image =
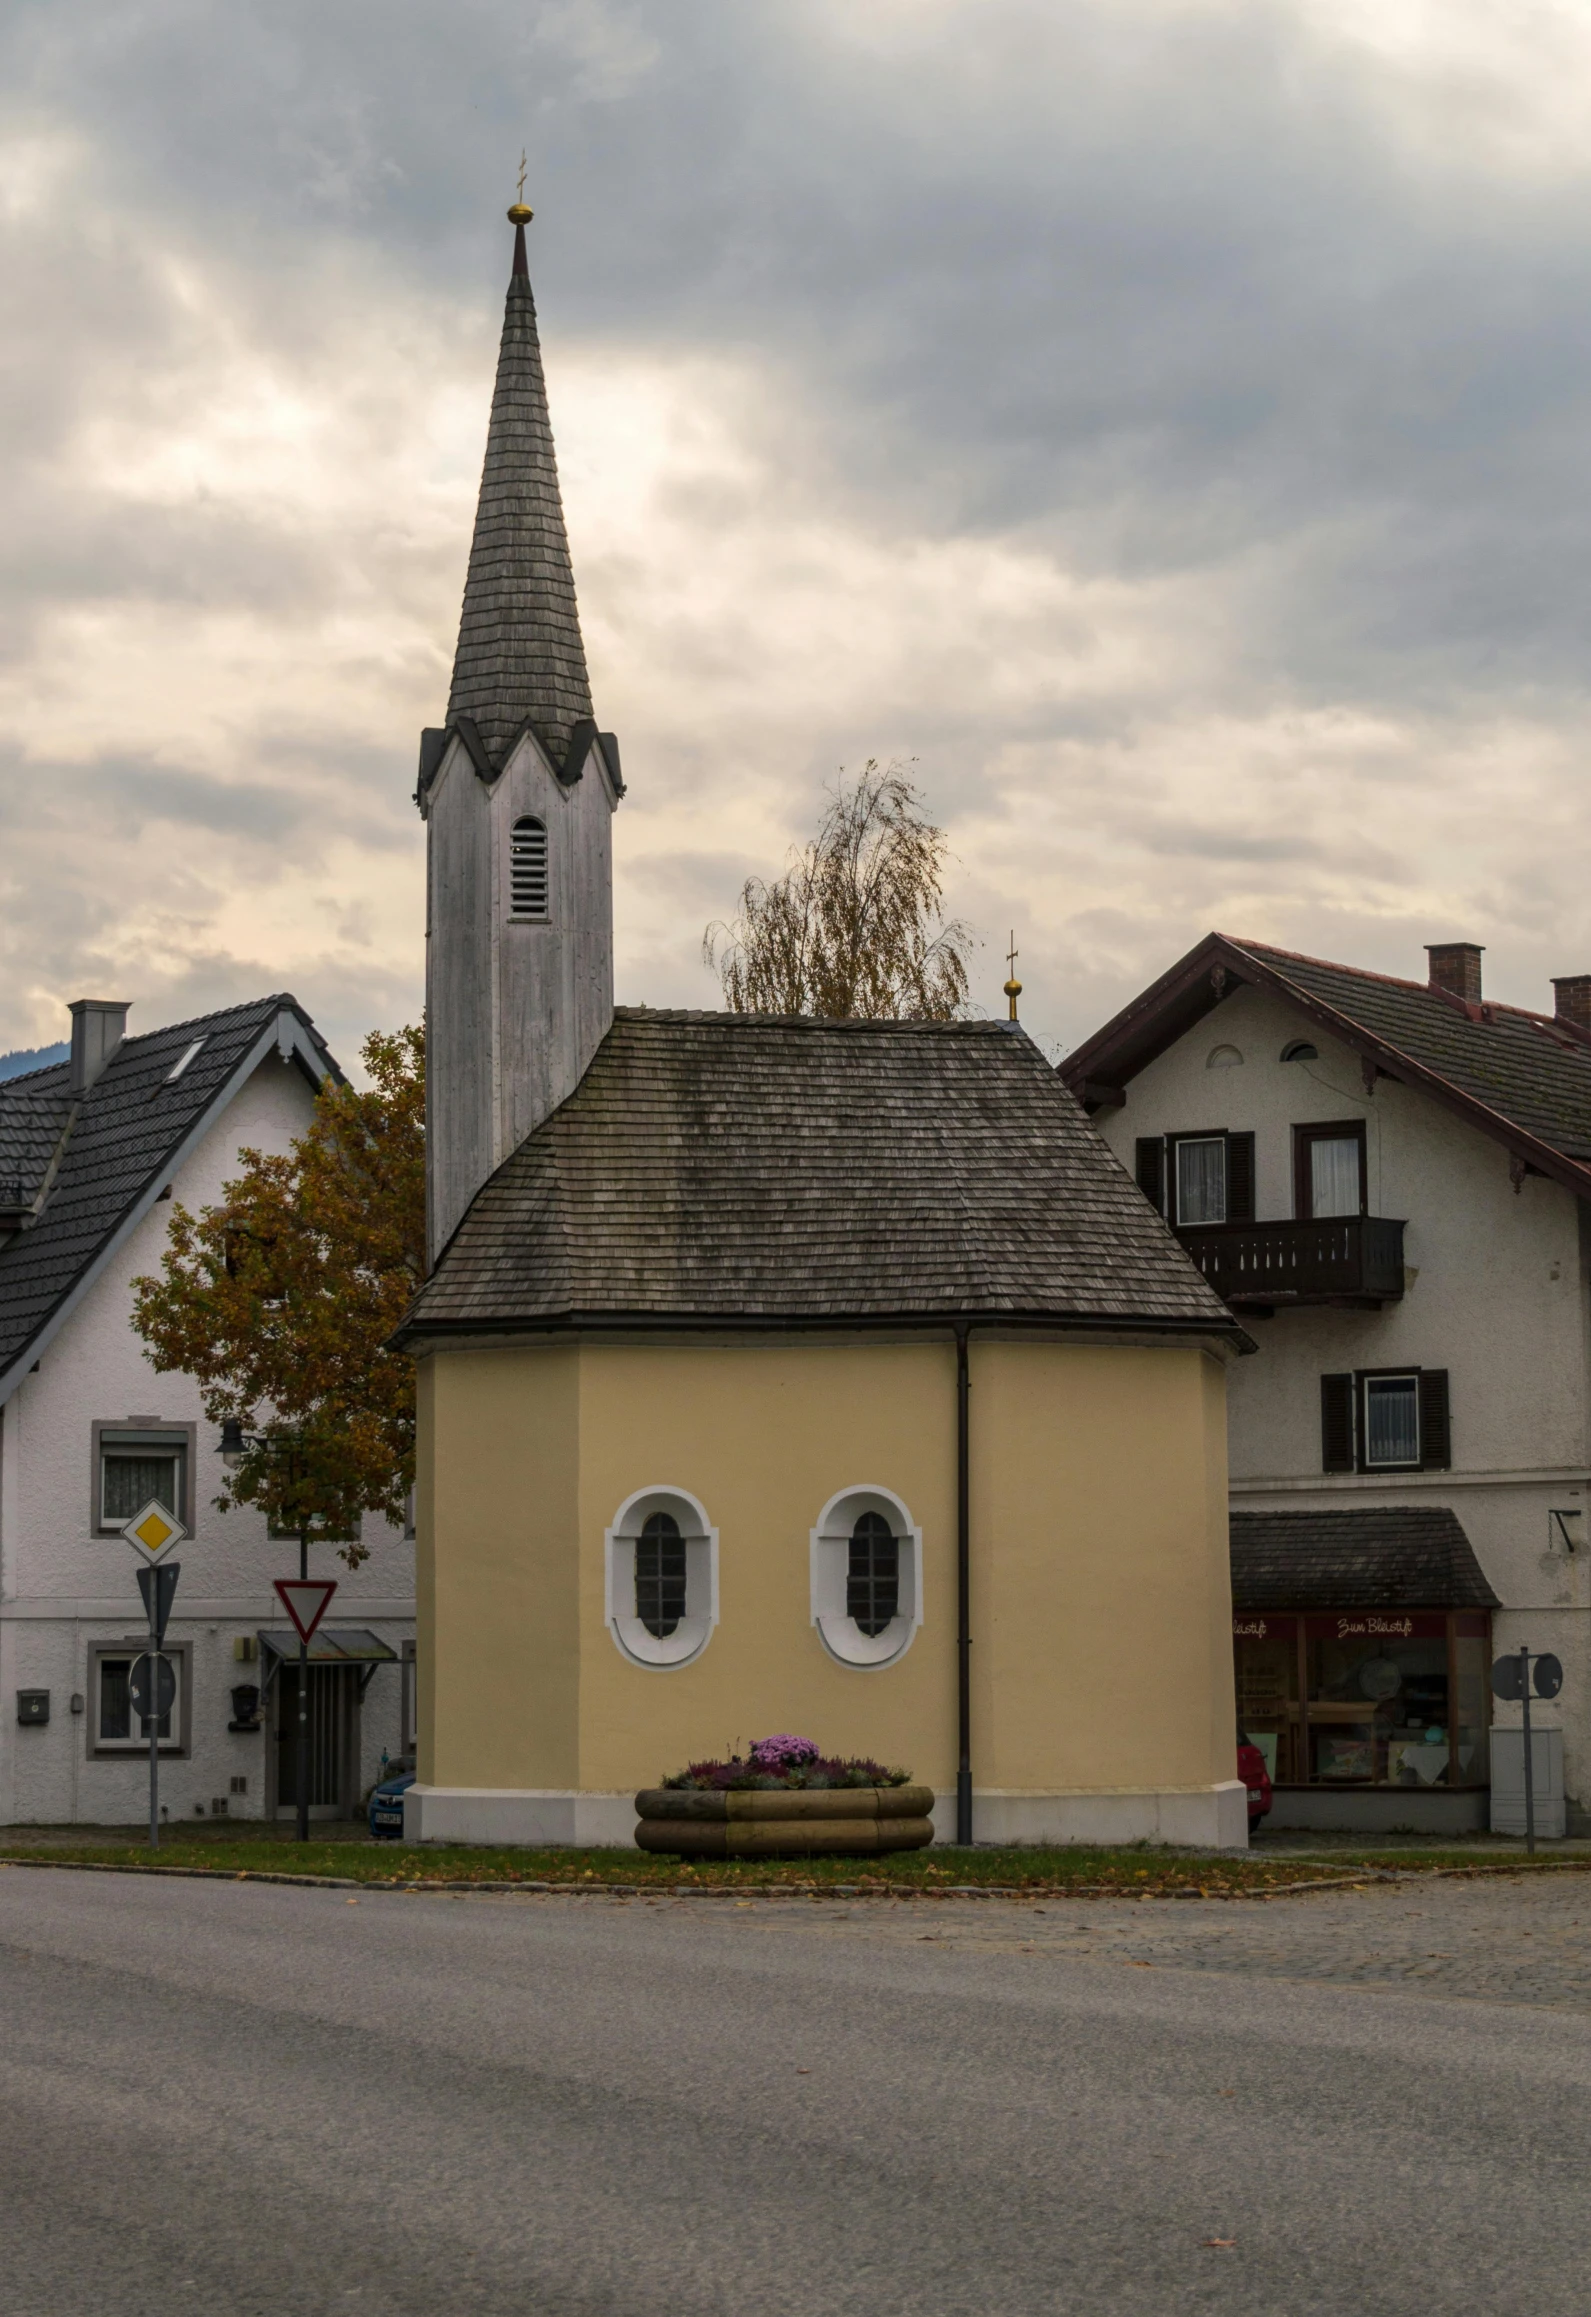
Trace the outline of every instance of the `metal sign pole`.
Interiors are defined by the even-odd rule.
[[[158,1631],[155,1589],[150,1586],[149,1654],[151,1665],[151,1695],[148,1701],[155,1710],[146,1719],[149,1749],[149,1844],[152,1849],[159,1849],[159,1789],[158,1766],[159,1705],[158,1656],[161,1636]]]
[[[309,1837],[308,1769],[309,1763],[308,1708],[308,1683],[309,1665],[308,1644],[301,1633],[299,1651],[298,1746],[297,1769],[297,1815],[296,1840],[307,1844]],[[300,1581],[308,1581],[308,1530],[300,1527]]]
[[[1523,1646],[1520,1651],[1520,1684],[1523,1713],[1524,1780],[1527,1845],[1527,1855],[1533,1856],[1535,1852],[1535,1832],[1533,1798],[1533,1775],[1529,1664],[1530,1651]]]

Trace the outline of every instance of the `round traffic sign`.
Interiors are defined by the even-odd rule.
[[[1559,1694],[1563,1681],[1563,1670],[1560,1660],[1550,1653],[1544,1653],[1533,1662],[1532,1679],[1535,1694],[1544,1699],[1551,1699]]]
[[[1491,1671],[1491,1682],[1494,1693],[1499,1699],[1517,1701],[1522,1697],[1519,1655],[1510,1654],[1498,1658],[1493,1664]]]
[[[135,1659],[129,1671],[128,1684],[129,1699],[134,1711],[146,1722],[152,1717],[164,1722],[171,1712],[176,1697],[176,1674],[172,1661],[164,1655],[154,1656],[146,1652]]]

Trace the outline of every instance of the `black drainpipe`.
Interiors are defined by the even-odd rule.
[[[968,1847],[973,1842],[973,1794],[971,1756],[970,1509],[969,1409],[970,1391],[968,1322],[956,1322],[957,1378],[957,1441],[958,1763],[956,1793],[956,1843]]]

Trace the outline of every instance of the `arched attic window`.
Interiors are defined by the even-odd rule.
[[[545,824],[536,817],[526,815],[516,820],[512,826],[510,846],[510,915],[513,921],[545,922],[549,915],[548,840]]]

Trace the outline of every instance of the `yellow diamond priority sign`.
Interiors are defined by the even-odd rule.
[[[153,1564],[173,1545],[187,1536],[186,1528],[157,1500],[151,1500],[121,1528],[123,1536]]]

